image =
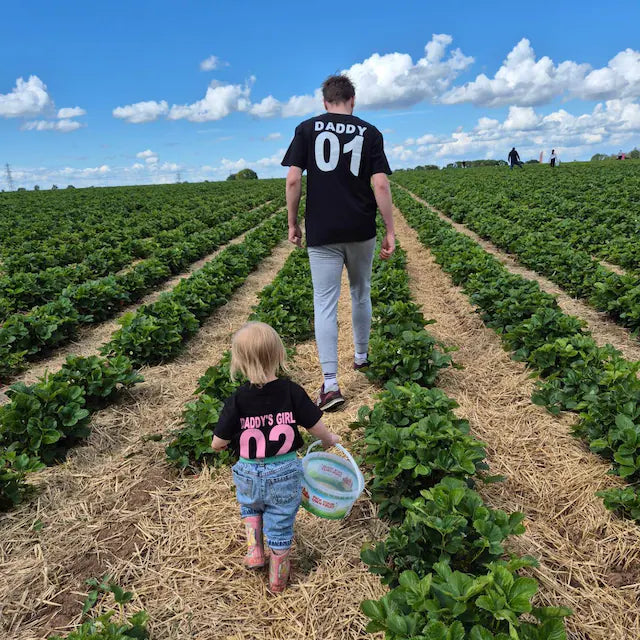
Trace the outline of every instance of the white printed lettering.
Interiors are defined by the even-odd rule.
[[[365,131],[366,131],[367,127],[362,126],[358,125],[359,134],[362,136],[363,136]]]
[[[315,121],[315,131],[322,131],[324,128],[324,123],[321,121]]]
[[[350,134],[354,133],[356,129],[354,124],[347,124],[345,129],[345,133]]]
[[[340,134],[345,132],[345,124],[343,123],[337,123],[336,126],[336,132]]]

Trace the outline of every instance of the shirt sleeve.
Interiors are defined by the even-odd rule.
[[[297,423],[307,429],[313,428],[321,418],[323,413],[313,401],[309,397],[302,387],[292,382],[291,383],[291,393],[293,404],[294,415]]]
[[[378,130],[377,132],[372,144],[371,155],[371,175],[379,173],[384,173],[388,175],[392,174],[389,164],[384,151],[383,135]]]
[[[232,440],[234,436],[240,431],[240,420],[235,395],[233,395],[225,401],[223,408],[219,416],[217,425],[214,429],[214,435],[225,440]]]
[[[307,146],[302,125],[298,125],[295,130],[294,137],[281,163],[282,166],[295,166],[300,168],[304,171],[307,167]]]

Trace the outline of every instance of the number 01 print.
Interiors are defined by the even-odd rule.
[[[338,165],[340,153],[340,142],[338,137],[335,133],[325,131],[318,135],[315,142],[315,158],[317,167],[322,171],[326,172],[333,171]],[[362,150],[364,138],[362,135],[356,135],[353,139],[345,144],[343,148],[343,153],[351,153],[350,171],[354,176],[358,176],[360,167]],[[326,160],[325,147],[325,141],[329,141],[329,156]]]

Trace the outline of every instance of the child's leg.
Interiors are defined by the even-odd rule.
[[[302,464],[300,460],[277,464],[279,468],[269,475],[267,479],[263,523],[267,543],[272,552],[270,560],[270,574],[269,579],[271,591],[280,592],[285,588],[289,575],[290,568],[289,551],[293,542],[294,532],[294,521],[301,502],[302,480]]]
[[[245,566],[249,568],[259,568],[265,565],[263,537],[263,513],[264,505],[260,499],[259,481],[255,474],[252,465],[240,462],[232,468],[233,479],[236,489],[236,494],[240,507],[241,517],[244,523],[247,540],[247,553],[244,559]]]

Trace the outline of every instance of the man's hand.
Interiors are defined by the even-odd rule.
[[[288,237],[289,242],[299,247],[303,246],[302,245],[302,232],[299,224],[298,223],[289,226]]]
[[[395,232],[387,232],[382,242],[380,253],[380,257],[382,260],[386,260],[391,257],[395,249]]]

